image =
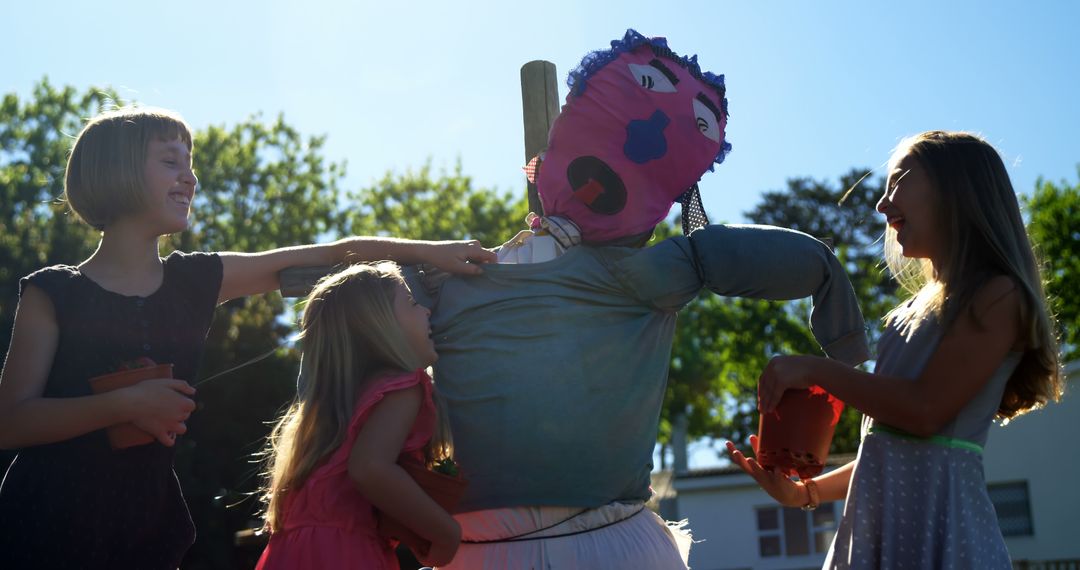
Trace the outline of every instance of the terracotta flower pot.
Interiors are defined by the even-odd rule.
[[[817,386],[804,390],[786,390],[774,412],[760,415],[759,426],[757,460],[763,467],[773,467],[790,476],[797,474],[801,480],[822,473],[837,422],[845,404]]]
[[[451,476],[430,470],[422,463],[410,458],[399,460],[399,464],[421,488],[429,496],[447,512],[451,512],[459,504],[468,483],[462,476]],[[377,530],[381,535],[398,541],[403,544],[419,557],[426,555],[432,543],[418,535],[394,518],[382,512],[378,512]]]
[[[99,394],[134,385],[144,380],[173,377],[173,364],[159,364],[140,368],[131,369],[93,377],[89,381],[93,394]],[[156,440],[153,436],[137,427],[132,423],[125,423],[111,426],[106,429],[110,444],[113,449],[121,449],[148,444]]]

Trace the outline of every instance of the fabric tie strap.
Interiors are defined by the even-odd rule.
[[[545,533],[583,516],[605,508],[593,509],[584,509],[568,517],[543,527],[509,537],[493,539],[476,539],[464,538],[460,541],[464,544],[490,544],[555,539],[579,535],[607,528],[631,519],[645,510],[646,506],[642,502],[630,513],[607,520],[598,519],[583,521],[579,528],[572,530],[567,530]]]
[[[688,236],[695,230],[707,226],[709,222],[702,203],[698,185],[694,184],[682,195],[678,199],[681,205],[681,223],[683,234]]]

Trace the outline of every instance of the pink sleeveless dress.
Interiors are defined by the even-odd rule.
[[[376,531],[375,507],[362,495],[348,476],[347,465],[350,452],[360,430],[374,406],[388,393],[418,385],[423,387],[424,399],[401,453],[422,459],[422,450],[433,435],[435,418],[431,379],[423,370],[381,378],[361,396],[349,426],[347,436],[341,447],[310,475],[301,488],[286,498],[283,529],[273,534],[255,570],[293,570],[339,568],[394,570],[399,568],[391,541],[379,536]]]

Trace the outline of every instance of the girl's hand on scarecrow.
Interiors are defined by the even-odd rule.
[[[471,275],[479,274],[483,272],[481,264],[494,262],[498,259],[496,253],[484,248],[477,239],[466,241],[452,241],[428,242],[421,255],[426,262],[442,270],[452,273]]]

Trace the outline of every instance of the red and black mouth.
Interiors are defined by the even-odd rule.
[[[627,195],[625,186],[618,175],[603,161],[593,156],[583,156],[575,159],[570,163],[567,169],[567,177],[576,198],[583,202],[589,209],[599,214],[608,215],[615,215],[625,207]]]

